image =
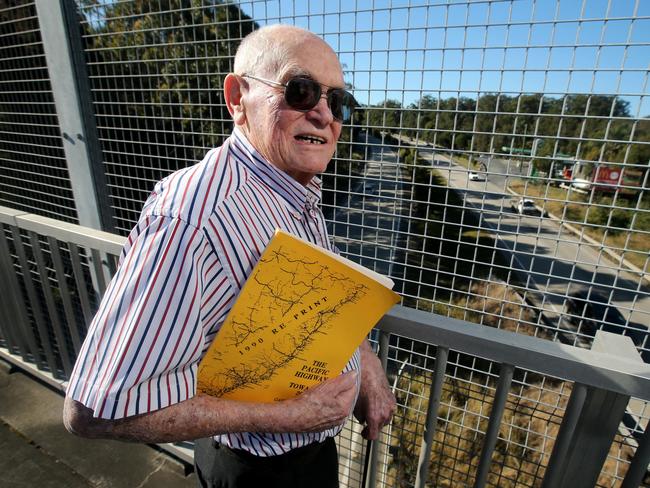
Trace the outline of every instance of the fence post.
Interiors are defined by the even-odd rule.
[[[571,415],[576,421],[571,423],[565,415],[555,444],[569,444],[554,446],[542,487],[575,488],[590,488],[595,486],[612,443],[620,427],[630,396],[590,387],[586,387],[586,394],[580,385],[575,386],[567,411],[573,405],[577,405],[580,411],[578,415]],[[598,331],[592,346],[592,350],[612,355],[642,361],[630,338],[607,332]],[[575,401],[574,396],[582,394],[581,401]]]
[[[80,225],[110,232],[114,230],[112,212],[108,200],[107,189],[102,161],[102,155],[97,133],[87,71],[84,59],[77,7],[73,0],[35,0],[35,4],[62,137],[62,141],[68,167],[75,204]]]
[[[362,482],[362,488],[373,488],[377,486],[377,480],[380,452],[380,447],[386,450],[386,446],[382,446],[384,435],[381,429],[376,440],[372,441],[368,441],[369,448],[366,453],[367,478],[364,476],[365,483]],[[383,369],[386,371],[387,367],[390,334],[380,329],[379,336],[379,358]]]

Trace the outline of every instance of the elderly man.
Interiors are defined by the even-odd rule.
[[[394,412],[395,402],[380,364],[365,340],[341,374],[291,400],[273,403],[245,403],[195,394],[196,367],[218,330],[244,282],[277,227],[331,250],[320,206],[320,181],[315,175],[324,171],[334,152],[344,119],[349,118],[354,102],[345,90],[341,66],[333,50],[316,35],[295,27],[278,25],[262,28],[244,39],[235,57],[235,72],[225,77],[224,96],[236,128],[222,146],[209,152],[201,163],[174,173],[157,184],[125,246],[118,271],[107,291],[90,328],[69,383],[63,418],[68,431],[84,436],[154,443],[197,439],[195,453],[197,473],[201,486],[338,487],[336,446],[333,439],[352,410],[365,425],[364,435],[372,440]]]

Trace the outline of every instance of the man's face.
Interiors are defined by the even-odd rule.
[[[284,99],[284,88],[266,85],[262,82],[247,78],[248,88],[243,100],[246,118],[246,122],[242,127],[253,146],[274,165],[291,176],[300,183],[307,184],[315,174],[323,172],[333,155],[341,130],[341,123],[333,118],[324,96],[313,109],[307,112],[300,112],[289,107]],[[293,52],[287,68],[281,73],[275,75],[259,74],[259,76],[284,83],[297,74],[307,76],[324,85],[332,87],[344,87],[343,77],[338,59],[328,46],[318,39],[309,39]],[[323,94],[328,89],[323,86]]]

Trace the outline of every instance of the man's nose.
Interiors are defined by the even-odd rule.
[[[324,125],[332,123],[334,119],[333,115],[328,103],[327,96],[324,92],[320,98],[318,102],[307,114],[308,116],[316,118]]]

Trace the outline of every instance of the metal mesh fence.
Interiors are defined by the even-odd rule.
[[[255,1],[232,4],[171,1],[125,1],[81,4],[81,21],[97,122],[118,230],[125,234],[136,220],[142,203],[159,178],[200,159],[207,149],[220,143],[232,128],[219,91],[241,37],[257,26],[279,22],[304,26],[323,36],[338,53],[360,106],[351,125],[345,126],[337,155],[324,178],[324,209],[337,245],[350,257],[393,277],[408,306],[588,346],[597,327],[628,334],[641,351],[649,349],[645,326],[649,322],[648,263],[650,212],[647,188],[650,151],[647,93],[650,9],[641,1],[614,2],[506,0],[485,2],[325,2]]]
[[[235,2],[164,0],[77,2],[98,133],[118,233],[128,233],[155,181],[198,160],[227,136],[232,128],[220,91],[240,39],[256,27],[279,22],[303,26],[323,36],[340,56],[346,79],[360,104],[351,124],[345,126],[336,156],[324,177],[323,207],[336,244],[345,255],[393,278],[406,306],[589,348],[597,328],[629,336],[645,360],[650,362],[650,258],[650,104],[648,93],[650,46],[650,3],[640,0],[447,0],[260,1]],[[65,219],[75,218],[33,6],[26,2],[2,9],[3,66],[0,124],[0,197],[5,204]],[[532,458],[515,462],[504,454],[501,471],[489,474],[493,486],[507,486],[513,476],[526,486],[537,486],[554,435],[542,423],[558,424],[568,395],[562,384],[521,375],[521,392],[509,396],[511,428],[501,436],[510,451],[526,451]],[[490,407],[490,366],[474,359],[448,371],[450,385],[439,446],[455,446],[457,458],[439,462],[434,471],[441,483],[462,484],[472,465],[470,438],[481,437],[481,409]],[[430,371],[436,352],[406,344],[394,358],[394,370],[407,372],[394,380],[405,421],[392,432],[401,448],[423,427],[417,400],[426,395],[427,381],[416,370]],[[609,457],[602,486],[615,485],[629,456],[630,434]],[[396,466],[385,483],[412,483],[412,470]],[[648,423],[646,404],[631,402],[634,417]],[[523,409],[529,412],[526,422],[514,412]],[[486,406],[470,410],[471,399]]]
[[[13,0],[0,3],[0,204],[70,222],[78,222],[65,157],[63,152],[56,110],[39,30],[39,25],[34,3],[21,0]]]
[[[106,175],[118,232],[127,233],[137,218],[142,204],[156,181],[176,170],[200,160],[208,148],[219,145],[231,130],[231,123],[221,95],[223,77],[231,71],[234,52],[241,38],[253,29],[253,24],[236,6],[210,2],[205,6],[194,6],[196,2],[139,2],[114,2],[82,8],[82,28],[99,135],[103,151]]]

